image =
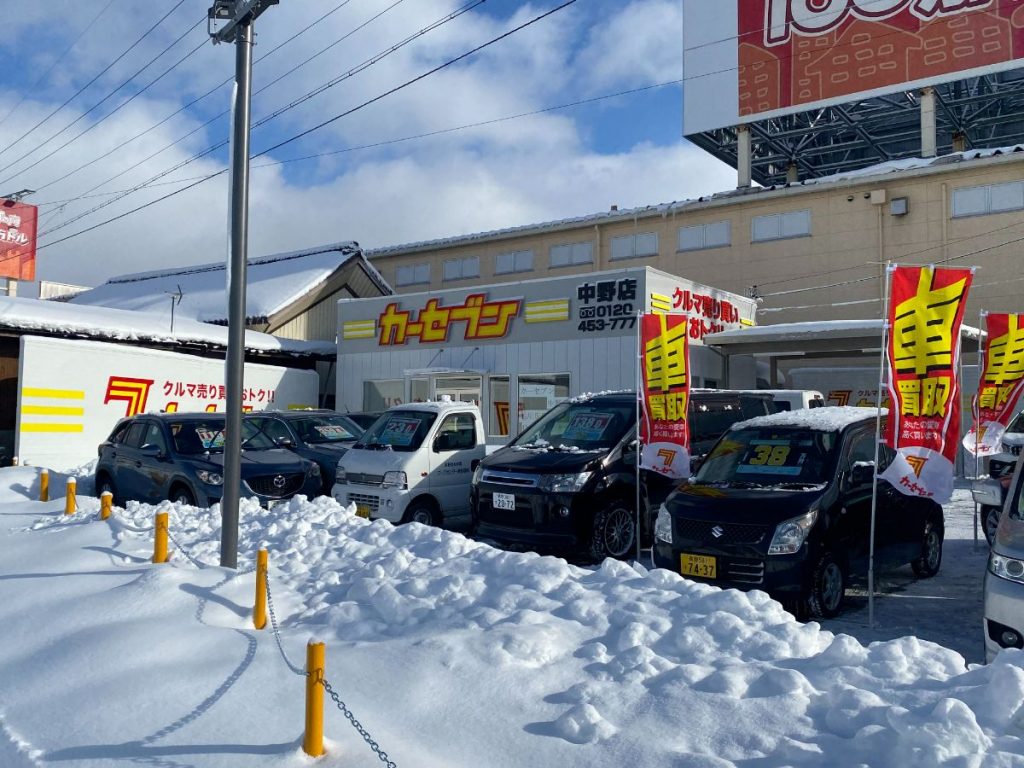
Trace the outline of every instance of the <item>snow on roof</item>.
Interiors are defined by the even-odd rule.
[[[228,314],[226,262],[171,269],[131,274],[112,279],[102,285],[71,298],[68,303],[161,313],[169,317],[171,302],[180,289],[182,298],[175,308],[176,317],[182,316],[206,322],[225,322]],[[251,259],[248,263],[246,278],[247,318],[266,318],[287,307],[322,284],[343,265],[353,258],[361,259],[371,277],[389,294],[391,290],[378,272],[363,258],[357,242],[344,242],[313,249]]]
[[[619,209],[556,220],[411,243],[366,249],[364,253],[369,260],[414,251],[419,251],[515,236],[525,233],[562,230],[599,222],[626,220],[657,215],[667,216],[689,208],[713,201],[726,201],[783,189],[794,189],[847,182],[856,182],[893,173],[948,166],[1004,155],[1024,152],[1024,145],[1019,144],[1002,147],[974,150],[927,158],[907,158],[883,162],[855,170],[768,187],[750,187],[720,192],[698,198],[630,208]]]
[[[760,325],[718,332],[704,336],[705,343],[711,345],[727,343],[731,341],[747,342],[759,338],[769,338],[773,340],[797,340],[811,336],[818,337],[845,338],[874,335],[880,336],[886,322],[878,318],[855,320],[826,320]],[[983,338],[984,332],[977,328],[964,324],[961,328],[961,336],[971,339]]]
[[[869,408],[846,406],[828,406],[817,408],[790,410],[753,418],[735,424],[730,428],[734,430],[745,428],[785,426],[832,432],[839,431],[855,423],[874,418],[877,412],[875,408]],[[887,409],[882,409],[882,416],[887,415]]]
[[[227,348],[229,328],[175,316],[174,331],[170,330],[169,319],[153,313],[87,306],[25,298],[0,296],[0,328],[22,331],[41,331],[53,334],[70,333],[97,339],[166,343],[203,343]],[[245,331],[245,348],[250,351],[332,355],[336,353],[335,342],[317,341],[295,341],[253,331]]]

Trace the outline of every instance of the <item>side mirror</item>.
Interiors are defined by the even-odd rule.
[[[154,444],[147,444],[140,447],[140,452],[144,455],[153,457],[157,459],[163,459],[166,455],[162,448]]]
[[[291,438],[285,437],[281,437],[275,441],[277,445],[283,448],[293,448],[295,444]]]
[[[875,463],[872,461],[856,461],[852,466],[848,474],[849,484],[855,486],[869,484],[873,481],[875,471]]]

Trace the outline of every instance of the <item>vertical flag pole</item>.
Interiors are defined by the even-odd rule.
[[[643,312],[639,311],[637,315],[637,336],[636,399],[636,523],[636,538],[637,562],[641,560],[641,462],[643,445],[641,439],[641,417],[640,400],[643,396],[642,371],[643,352],[642,345],[642,330]]]
[[[972,404],[972,416],[974,420],[975,442],[974,460],[975,464],[974,478],[976,482],[980,473],[980,432],[981,428],[980,413],[980,402],[982,383],[985,365],[984,343],[983,334],[987,337],[985,333],[985,319],[988,312],[982,308],[979,312],[979,334],[978,375],[979,379],[974,400]],[[978,534],[980,510],[978,502],[974,498],[973,533],[973,540],[972,549],[976,551],[978,547]]]
[[[890,284],[893,267],[892,262],[887,262],[883,290],[881,349],[879,371],[879,381],[876,402],[876,424],[874,470],[872,492],[870,526],[868,583],[869,597],[869,627],[874,629],[874,561],[878,471],[881,437],[881,425],[883,394],[883,387],[887,387],[885,380],[885,363],[888,351],[889,333],[889,316]],[[892,406],[898,405],[894,399]]]

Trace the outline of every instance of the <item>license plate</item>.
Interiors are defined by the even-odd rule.
[[[370,517],[370,509],[369,505],[360,504],[356,506],[356,516],[367,519],[371,518]]]
[[[492,504],[495,509],[512,510],[516,510],[515,498],[514,494],[498,493],[494,493],[493,496]]]
[[[685,576],[688,575],[712,579],[716,578],[717,567],[716,558],[713,556],[707,556],[684,553],[680,555],[680,573]]]

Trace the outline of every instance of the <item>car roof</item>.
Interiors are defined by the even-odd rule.
[[[255,411],[244,414],[246,417],[273,416],[284,418],[299,418],[313,416],[343,416],[347,415],[328,409],[295,409],[291,410],[269,410]]]
[[[762,427],[776,427],[810,429],[820,431],[837,432],[856,424],[875,422],[878,413],[877,409],[849,406],[827,406],[818,408],[785,411],[756,417],[735,423],[731,428],[733,430]],[[887,415],[887,409],[882,409],[882,416]]]
[[[396,405],[388,409],[385,413],[397,411],[420,411],[436,413],[453,410],[479,410],[475,404],[458,401],[428,401],[426,402],[419,402]]]

